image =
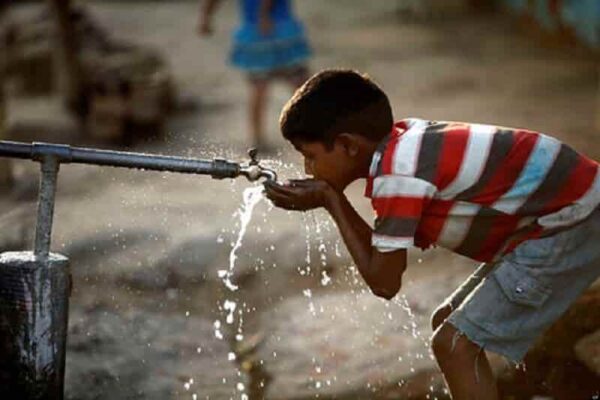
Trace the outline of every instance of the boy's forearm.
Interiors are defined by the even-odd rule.
[[[381,253],[373,249],[371,242],[372,229],[355,210],[342,193],[336,193],[328,197],[326,207],[336,223],[346,245],[361,275],[373,293],[388,300],[392,299],[400,289],[402,282],[402,276],[406,268],[407,256],[406,248],[386,253]]]
[[[371,243],[372,229],[355,210],[349,202],[343,193],[332,193],[328,198],[327,204],[326,208],[336,223],[348,250],[361,273],[369,266],[371,254]]]

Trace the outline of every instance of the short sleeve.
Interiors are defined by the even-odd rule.
[[[377,177],[373,180],[372,195],[372,204],[376,213],[376,217],[372,240],[372,246],[383,252],[413,247],[416,230],[424,210],[436,191],[436,186],[424,180],[410,176],[398,175],[385,175]]]

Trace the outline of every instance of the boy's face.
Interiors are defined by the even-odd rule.
[[[342,192],[351,182],[361,177],[359,173],[358,159],[348,147],[336,140],[330,149],[323,142],[307,142],[295,141],[291,144],[303,155],[305,171],[306,175],[312,175],[315,179],[325,181],[335,189]]]

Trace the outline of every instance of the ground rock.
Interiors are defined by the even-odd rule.
[[[76,307],[71,313],[67,356],[66,379],[66,399],[92,399],[191,399],[194,393],[198,399],[224,399],[241,395],[238,384],[247,385],[243,375],[239,375],[235,364],[228,360],[229,348],[227,342],[215,338],[212,322],[202,318],[165,315],[157,313],[139,312],[128,314],[120,314],[103,309],[85,310]]]
[[[586,336],[579,340],[574,348],[578,359],[585,364],[588,368],[596,373],[600,378],[600,329],[592,334]]]

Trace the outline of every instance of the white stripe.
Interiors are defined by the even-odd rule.
[[[423,127],[427,124],[423,124],[416,122],[411,124],[408,130],[403,133],[400,137],[393,155],[392,164],[392,173],[402,175],[414,175],[416,170],[418,158],[424,130]]]
[[[477,215],[481,208],[478,204],[460,201],[456,201],[453,205],[448,215],[451,216],[461,216],[459,217],[468,216],[473,216]]]
[[[394,249],[400,249],[409,248],[414,246],[414,238],[396,237],[382,235],[372,234],[372,246],[383,252],[388,252]]]
[[[467,144],[459,172],[452,183],[450,183],[440,194],[441,199],[450,199],[474,185],[479,179],[488,159],[490,149],[497,127],[486,125],[471,124],[470,127],[470,132]]]
[[[536,143],[529,157],[518,178],[510,190],[507,192],[492,205],[492,208],[512,215],[519,209],[543,182],[548,172],[552,167],[561,148],[561,143],[557,140],[548,136],[540,134]]]
[[[376,175],[378,165],[381,159],[382,155],[380,152],[375,152],[373,156],[369,171],[369,175],[372,177]]]
[[[458,247],[462,244],[465,238],[468,233],[474,218],[472,217],[462,217],[448,216],[435,244],[450,250],[456,249]]]
[[[584,219],[595,210],[600,202],[600,171],[597,171],[595,178],[591,186],[585,194],[573,203],[573,204],[563,208],[556,212],[542,217],[538,219],[538,223],[545,228],[553,228],[571,225]]]
[[[373,198],[400,197],[407,197],[432,198],[436,190],[435,186],[428,182],[418,178],[402,176],[387,175],[385,176],[380,176],[374,179],[372,196]]]

